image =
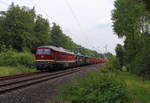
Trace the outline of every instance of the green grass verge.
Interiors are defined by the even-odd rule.
[[[119,78],[125,81],[127,85],[127,88],[130,94],[133,98],[133,102],[131,103],[150,103],[150,81],[148,80],[143,81],[143,79],[133,74],[127,73],[119,73],[117,74],[118,78]]]
[[[120,79],[120,80],[125,82],[126,84],[126,86],[127,94],[131,101],[130,103],[150,103],[150,80],[144,80],[143,82],[143,79],[133,74],[126,72],[112,72],[107,74],[112,74],[116,79]],[[91,76],[89,79],[89,77],[85,78],[78,79],[78,80],[72,83],[70,83],[64,86],[64,88],[61,88],[60,92],[61,91],[66,91],[59,95],[64,97],[63,98],[65,102],[63,103],[75,103],[77,102],[66,102],[65,100],[71,100],[69,99],[67,98],[73,98],[71,101],[74,99],[78,101],[77,103],[80,101],[81,98],[81,103],[85,103],[82,100],[83,98],[80,97],[84,97],[87,98],[85,100],[89,99],[86,97],[85,96],[85,93],[83,96],[81,91],[85,91],[83,93],[90,90],[91,89],[93,90],[92,94],[94,93],[94,90],[96,90],[95,93],[101,93],[101,90],[98,92],[96,88],[100,88],[100,86],[104,84],[106,81],[104,77],[100,75],[102,74],[100,73],[97,74],[99,75],[95,74],[95,76],[92,76],[92,78],[96,78],[91,80]],[[89,94],[87,92],[86,96],[87,95],[90,95],[89,97],[90,98],[93,98],[91,97],[96,95],[91,95],[90,94],[90,91]],[[106,85],[103,86],[107,88],[106,89],[105,94],[107,91],[110,87],[106,87]],[[99,103],[97,98],[95,102],[95,103]],[[116,90],[112,88],[111,88],[114,91]],[[103,98],[105,97],[103,93]],[[109,96],[108,94],[108,97],[106,96],[107,99]],[[114,103],[112,102],[107,102],[110,103]],[[99,83],[101,84],[96,84]],[[113,86],[115,85],[114,83]],[[90,87],[87,86],[89,85]],[[109,94],[112,92],[108,93]],[[112,93],[115,94],[114,92]],[[115,86],[114,88],[116,88]],[[96,98],[95,96],[94,98]],[[93,101],[92,103],[94,103]],[[118,103],[120,103],[119,101]],[[128,101],[127,103],[129,103]],[[101,82],[102,81],[104,82]],[[66,98],[68,99],[65,99]]]
[[[17,74],[27,73],[32,72],[37,72],[37,70],[35,69],[28,68],[23,66],[11,67],[1,66],[0,69],[0,76],[5,76]]]
[[[90,73],[86,78],[80,78],[73,82],[74,83],[65,84],[64,87],[60,88],[60,92],[58,98],[62,103],[129,103],[130,101],[130,96],[128,96],[128,92],[126,88],[126,85],[124,81],[120,80],[120,78],[116,78],[116,75],[113,73],[108,73],[110,72],[105,73],[101,72]]]

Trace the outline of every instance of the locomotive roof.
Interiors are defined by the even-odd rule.
[[[87,58],[92,58],[90,56],[84,55],[80,53],[75,54],[78,56],[86,57]]]
[[[73,54],[75,53],[68,50],[60,47],[50,46],[52,45],[48,46],[41,46],[37,48],[49,48],[54,50],[60,52],[71,54]]]

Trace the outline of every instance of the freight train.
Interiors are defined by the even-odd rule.
[[[86,56],[79,54],[75,54],[75,53],[63,48],[54,46],[41,46],[36,49],[36,66],[38,70],[43,71],[52,71],[56,69],[63,69],[68,68],[81,66],[86,65],[94,64],[98,63],[102,63],[106,62],[106,60],[98,58],[94,58]]]

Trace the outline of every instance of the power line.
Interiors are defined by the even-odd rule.
[[[52,22],[56,21],[50,16],[39,6],[33,1],[35,0],[27,0],[30,2],[41,11],[46,15],[44,16],[46,16],[52,20]],[[36,0],[36,1],[37,1],[38,0]]]
[[[87,34],[81,30],[82,27],[76,15],[69,2],[70,1],[65,0],[66,3],[72,14],[74,18],[77,23],[77,24],[79,27],[82,33],[83,34]],[[55,20],[51,17],[41,8],[33,1],[35,0],[30,0],[32,1],[28,0],[29,1],[39,9],[41,11],[48,17],[53,21]],[[86,36],[87,40],[90,40],[87,38]],[[84,43],[88,44],[85,42],[84,42]],[[92,46],[91,43],[90,45]],[[89,43],[89,42],[88,41],[88,43]]]
[[[74,11],[71,6],[71,5],[68,0],[65,0],[65,2],[71,13],[79,28],[82,33],[83,34],[84,34],[82,30],[81,29],[82,27]],[[86,43],[84,41],[81,42]],[[76,37],[78,38],[77,35]],[[73,34],[73,33],[72,32],[72,34]]]
[[[66,5],[67,5],[70,10],[71,14],[72,12],[73,17],[75,20],[79,28],[82,33],[83,34],[87,34],[81,29],[83,29],[81,24],[79,20],[71,6],[71,5],[68,0],[65,0]],[[48,17],[53,21],[55,20],[45,12],[41,7],[36,4],[37,2],[35,4],[34,0],[27,0],[35,6],[41,11]],[[86,44],[88,43],[92,48],[93,44],[92,46],[90,42],[89,43],[89,39],[86,35],[85,38],[86,38],[88,42],[85,42],[84,40],[85,45]],[[37,1],[39,0],[35,0]]]
[[[68,0],[65,0],[66,4],[70,10],[73,16],[77,23],[79,27],[81,27],[80,23],[75,13],[70,4]]]
[[[84,30],[83,32],[83,28],[80,22],[79,21],[79,20],[74,11],[72,8],[72,7],[68,0],[65,0],[66,5],[67,5],[70,10],[71,14],[72,12],[73,18],[74,18],[76,22],[79,27],[80,31],[81,29],[82,34],[87,34]],[[86,35],[85,38],[89,41],[88,37]],[[92,47],[93,45],[90,44],[90,42],[87,43]],[[84,41],[84,43],[85,43],[85,42]]]
[[[27,0],[39,9],[39,10],[43,12],[46,16],[50,18],[54,21],[52,17],[51,17],[42,9],[32,0],[33,1]],[[77,21],[79,26],[81,27],[81,26],[76,16],[74,14],[74,18],[75,17]],[[73,10],[72,9],[72,11],[73,11]],[[69,28],[68,27],[68,29],[69,29]],[[70,33],[70,30],[69,31]],[[72,34],[73,34],[73,33],[72,32]]]

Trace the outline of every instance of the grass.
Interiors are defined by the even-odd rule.
[[[126,84],[127,94],[131,100],[131,102],[129,103],[150,103],[150,80],[144,80],[143,82],[143,79],[133,74],[126,72],[112,72],[111,74],[115,76],[116,79],[120,79],[120,80],[125,82]],[[80,80],[79,81],[76,85],[76,83],[66,84],[68,85],[67,89],[66,87],[68,93],[70,93],[70,97],[69,97],[70,99],[73,95],[75,97],[81,99],[78,96],[80,93],[79,89],[83,89],[87,88],[88,83],[86,85],[82,86],[86,81],[92,84],[92,80],[91,82],[90,79],[86,78],[86,79],[84,78]],[[101,82],[98,80],[100,80],[98,75],[95,75],[96,80],[99,82]],[[98,82],[93,82],[94,84],[93,86],[91,85],[92,87],[89,88],[95,88],[94,85]],[[72,86],[70,90],[68,89],[69,85],[71,85]],[[64,96],[64,98],[66,98],[69,96],[65,94],[67,97]],[[75,90],[77,91],[74,91],[74,88],[79,88]],[[75,96],[75,94],[79,94],[77,95]],[[104,77],[99,77],[102,78]],[[103,84],[102,81],[101,83]]]
[[[126,88],[125,82],[120,80],[119,78],[116,78],[116,75],[112,73],[108,73],[96,72],[95,73],[91,73],[85,78],[79,78],[72,83],[65,84],[64,87],[60,88],[60,92],[58,98],[61,102],[68,103],[129,103],[130,99],[130,97],[128,97],[128,92]]]
[[[148,80],[143,81],[143,79],[133,74],[127,73],[120,73],[116,75],[119,76],[117,77],[125,81],[127,85],[127,88],[129,92],[129,95],[131,95],[133,99],[132,103],[150,103],[150,81]]]
[[[22,66],[12,67],[4,66],[0,66],[0,76],[6,76],[10,75],[19,74],[31,72],[38,72],[36,71],[38,70],[29,68]]]

